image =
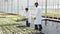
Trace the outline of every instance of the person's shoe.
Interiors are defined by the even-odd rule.
[[[26,21],[26,26],[28,26],[28,21]]]
[[[38,30],[39,28],[39,31],[42,31],[42,25],[40,23]]]
[[[28,23],[28,27],[30,27],[30,23]]]
[[[38,30],[38,25],[35,25],[35,30]]]

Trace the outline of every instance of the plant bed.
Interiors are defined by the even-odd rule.
[[[5,34],[28,34],[34,32],[35,32],[35,30],[28,27],[22,27],[18,28],[15,26],[0,26],[3,33]],[[7,32],[8,32],[9,33],[7,33]]]

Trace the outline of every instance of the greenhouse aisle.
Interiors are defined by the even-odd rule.
[[[42,24],[43,28],[42,32],[46,34],[60,34],[60,24],[59,26],[60,23],[55,22],[47,21],[47,25],[45,25],[45,21],[42,21]],[[32,21],[31,26],[32,24],[31,28],[34,28],[34,23]],[[25,21],[23,21],[24,26],[25,25]],[[58,25],[57,26],[57,24],[58,24]]]
[[[59,26],[60,23],[56,22],[47,21],[47,25],[45,27],[45,21],[42,21],[42,24],[43,28],[42,32],[46,34],[60,34],[60,24]],[[33,21],[35,20],[32,20],[31,26],[32,24],[31,28],[34,28],[34,22]],[[23,12],[20,13],[23,15],[25,15],[25,13]],[[25,21],[23,21],[24,26],[25,25]],[[34,16],[34,14],[31,15]]]

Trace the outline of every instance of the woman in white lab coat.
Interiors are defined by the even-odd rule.
[[[26,12],[26,19],[27,17],[26,22],[26,26],[30,27],[31,19],[31,15],[29,11],[28,12],[28,8],[25,8]]]
[[[41,21],[42,19],[42,13],[41,15],[42,11],[42,10],[38,3],[38,2],[35,3],[36,9],[36,13],[34,22],[35,26],[35,29],[41,31],[42,29]]]

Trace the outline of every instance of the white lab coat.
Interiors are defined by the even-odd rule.
[[[28,22],[31,23],[31,12],[27,11],[29,12],[26,12],[26,18],[28,18]]]
[[[36,16],[35,14],[36,19],[34,20],[34,24],[41,24],[42,16],[42,10],[40,6],[39,5],[36,9]]]

